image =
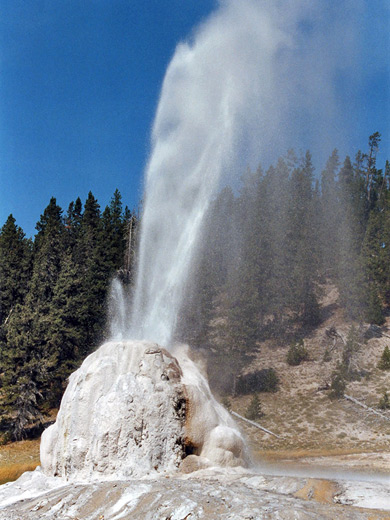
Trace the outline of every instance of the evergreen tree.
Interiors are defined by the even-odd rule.
[[[42,418],[40,406],[42,398],[41,388],[47,382],[47,365],[43,358],[44,343],[38,327],[39,321],[39,315],[37,311],[29,306],[22,307],[19,303],[10,318],[6,336],[7,348],[2,350],[1,354],[2,378],[2,394],[0,404],[0,409],[3,426],[7,426],[13,438],[19,440],[27,436],[27,427],[36,421],[41,422]]]
[[[346,383],[345,379],[344,370],[342,366],[338,366],[336,370],[332,373],[331,382],[331,390],[329,396],[332,399],[339,399],[343,398],[346,388]]]
[[[365,320],[370,323],[374,324],[381,325],[385,322],[382,303],[379,296],[377,287],[373,284],[370,284],[368,290],[368,297],[367,306],[365,314]]]
[[[65,250],[69,250],[73,252],[77,244],[79,236],[81,226],[82,218],[82,203],[80,198],[78,197],[75,202],[70,202],[65,219],[65,229],[64,246]]]
[[[340,366],[340,369],[343,373],[344,378],[349,381],[358,379],[360,378],[359,374],[356,370],[353,365],[354,358],[360,347],[359,339],[359,335],[357,330],[353,324],[349,329],[342,355],[342,362]]]
[[[374,134],[370,135],[369,140],[369,152],[365,156],[366,161],[365,176],[365,186],[367,199],[368,209],[372,209],[378,197],[378,189],[380,182],[380,174],[376,168],[376,159],[377,153],[379,149],[379,144],[381,140],[381,136],[379,132],[375,132]]]
[[[263,306],[263,322],[262,326],[263,334],[276,334],[282,331],[285,319],[286,297],[289,293],[290,285],[290,275],[291,271],[286,250],[286,245],[288,230],[286,225],[290,203],[289,180],[289,169],[285,159],[279,159],[275,168],[270,168],[264,179],[264,188],[259,193],[263,200],[258,201],[258,207],[264,207],[263,214],[258,216],[260,225],[258,229],[259,235],[263,237],[260,246],[262,250],[260,254],[261,261],[259,267],[265,275],[263,279],[263,286],[259,286],[259,292]]]
[[[321,175],[321,200],[320,204],[321,224],[319,227],[320,237],[320,248],[322,267],[327,275],[334,279],[335,273],[337,251],[339,246],[337,232],[339,215],[336,179],[339,166],[339,158],[336,148],[332,153],[327,162],[326,166]]]
[[[386,263],[388,254],[384,240],[384,225],[383,212],[372,209],[369,217],[365,236],[362,249],[362,260],[365,270],[366,307],[365,312],[365,316],[366,321],[380,325],[384,323],[384,318],[379,293],[379,288],[387,283],[385,282],[387,267]]]
[[[116,189],[109,205],[105,209],[102,216],[101,240],[104,246],[105,259],[107,263],[107,271],[111,274],[115,271],[123,267],[124,261],[126,241],[126,222],[122,214],[122,198],[120,192]]]
[[[255,393],[252,398],[249,404],[245,413],[245,417],[250,420],[255,421],[260,418],[264,416],[262,409],[261,403],[257,393]]]
[[[89,192],[87,199],[84,206],[84,212],[82,217],[78,239],[76,246],[75,262],[79,265],[81,270],[85,272],[88,260],[93,254],[96,247],[98,236],[100,232],[100,207],[92,192]]]
[[[390,368],[390,350],[388,346],[385,346],[385,347],[380,360],[378,364],[378,368],[379,368],[382,370],[389,370]]]
[[[28,290],[28,283],[31,276],[32,254],[32,246],[31,241],[26,239],[25,235],[20,227],[16,225],[14,218],[11,213],[0,232],[0,325],[5,322],[16,305],[22,303]]]
[[[102,340],[105,323],[105,310],[104,306],[108,285],[108,266],[106,260],[105,244],[103,242],[100,207],[93,195],[90,191],[84,206],[84,210],[77,247],[77,263],[81,279],[81,293],[82,297],[79,303],[79,317],[83,332],[85,336],[85,341],[82,346],[83,350],[82,354],[86,355]]]
[[[341,301],[350,317],[354,319],[363,319],[366,306],[366,287],[363,264],[361,260],[361,248],[365,226],[365,201],[364,188],[359,171],[361,160],[358,153],[355,169],[352,165],[350,158],[347,156],[339,173],[338,191],[339,195],[339,222],[337,227],[338,235],[337,283],[340,293]]]
[[[303,340],[301,340],[291,345],[287,354],[286,360],[288,364],[292,366],[296,366],[300,365],[304,361],[309,360],[309,355]]]
[[[48,352],[53,352],[52,362],[53,370],[50,397],[50,404],[54,406],[58,405],[63,389],[63,383],[70,374],[76,368],[84,353],[88,351],[87,344],[87,338],[83,326],[81,312],[83,299],[82,286],[82,281],[79,270],[72,260],[72,256],[70,251],[63,256],[60,274],[54,288],[49,315],[49,325],[45,337]]]
[[[290,309],[296,314],[297,318],[301,320],[302,324],[312,326],[317,324],[319,320],[319,308],[317,300],[316,289],[318,277],[318,256],[317,237],[313,226],[315,209],[313,205],[313,175],[314,171],[310,153],[307,152],[299,167],[295,168],[291,175],[290,186],[291,200],[289,209],[288,228],[288,233],[286,247],[291,270],[290,293],[285,296],[289,299]]]
[[[61,215],[62,211],[53,197],[37,225],[38,232],[34,246],[35,252],[32,276],[28,291],[23,305],[17,305],[7,325],[6,334],[7,348],[2,354],[2,364],[4,372],[3,381],[3,399],[1,406],[6,417],[16,413],[16,417],[13,423],[13,432],[15,437],[22,438],[29,422],[41,419],[40,407],[52,383],[51,375],[55,367],[54,361],[57,353],[51,349],[47,342],[47,336],[50,324],[50,313],[54,287],[58,279],[63,251],[63,224]],[[26,406],[20,406],[20,395],[25,400]]]

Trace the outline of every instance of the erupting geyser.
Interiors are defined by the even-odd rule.
[[[188,501],[195,485],[186,486],[192,491],[181,494],[171,482],[164,486],[165,479],[155,479],[154,486],[162,491],[154,503],[154,487],[138,481],[132,484],[134,495],[127,495],[130,479],[123,486],[123,495],[116,494],[116,486],[100,482],[100,499],[89,498],[99,486],[72,484],[78,480],[109,480],[190,471],[211,466],[249,466],[244,440],[229,414],[212,396],[207,381],[182,347],[175,346],[177,323],[208,208],[225,178],[262,157],[267,160],[270,148],[274,156],[297,143],[289,137],[314,135],[322,144],[326,127],[333,128],[332,109],[333,92],[329,78],[351,61],[348,52],[330,54],[326,41],[339,39],[338,31],[332,36],[330,18],[339,19],[346,5],[350,6],[348,17],[343,15],[342,33],[348,34],[348,20],[353,18],[355,3],[347,1],[332,6],[332,17],[327,17],[328,2],[302,0],[290,1],[220,0],[218,8],[195,33],[191,42],[179,45],[166,73],[152,133],[151,154],[146,171],[145,194],[136,284],[131,310],[125,291],[117,279],[112,285],[111,306],[114,310],[111,326],[111,340],[90,355],[71,377],[56,422],[43,433],[41,445],[42,469],[11,484],[0,493],[1,509],[9,507],[26,495],[28,515],[19,518],[97,518],[130,518],[140,496],[149,495],[136,518],[208,518],[202,513],[209,510],[209,496],[214,502],[214,518],[261,518],[296,518],[297,499],[263,496],[263,505],[259,505],[259,496],[249,492],[250,485],[262,489],[261,478],[245,480],[239,486],[229,491],[231,500],[221,500],[220,482],[198,484],[212,491],[205,498],[199,490],[194,502]],[[57,494],[46,492],[64,484],[61,479],[49,477],[61,477],[73,483]],[[29,501],[45,493],[48,498],[29,506]]]
[[[245,143],[246,158],[261,131],[260,116],[274,98],[274,88],[279,74],[270,74],[270,67],[281,63],[277,56],[290,45],[290,34],[275,27],[272,11],[253,1],[227,2],[199,30],[193,43],[179,45],[166,73],[152,134],[152,151],[146,172],[145,201],[142,218],[139,262],[130,321],[128,304],[119,281],[113,282],[111,300],[114,309],[111,330],[113,340],[137,339],[137,342],[109,343],[90,356],[72,377],[62,403],[57,423],[44,434],[42,444],[42,466],[46,473],[70,478],[115,475],[142,475],[157,471],[174,470],[187,456],[187,470],[205,465],[247,465],[248,460],[241,435],[227,412],[212,397],[207,382],[185,353],[174,351],[175,330],[206,212],[220,185],[223,174],[233,169]]]
[[[70,478],[115,475],[143,475],[152,472],[176,469],[188,454],[199,457],[192,467],[208,464],[232,465],[247,464],[243,440],[229,415],[212,397],[207,382],[186,354],[174,352],[176,327],[207,211],[224,177],[245,160],[250,162],[253,150],[263,154],[269,145],[283,144],[287,133],[286,119],[298,101],[302,106],[310,102],[305,82],[314,62],[309,59],[300,64],[300,74],[289,74],[294,63],[295,32],[307,9],[305,2],[298,2],[302,10],[278,1],[271,4],[249,0],[226,0],[198,30],[192,42],[179,45],[166,73],[152,133],[152,149],[145,176],[145,201],[142,219],[138,269],[131,311],[120,281],[113,282],[111,300],[114,310],[111,328],[113,342],[106,344],[86,359],[81,368],[71,377],[56,424],[44,434],[42,442],[42,463],[45,473]],[[322,90],[319,106],[324,106],[326,91]],[[286,8],[288,12],[284,18],[279,16]]]

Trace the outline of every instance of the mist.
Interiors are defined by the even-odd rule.
[[[329,152],[330,142],[343,146],[348,130],[337,90],[337,80],[340,75],[354,77],[356,86],[357,21],[362,7],[360,2],[345,1],[330,7],[322,2],[305,1],[273,2],[243,0],[220,2],[216,11],[197,28],[188,41],[179,44],[167,69],[152,130],[151,152],[145,175],[145,194],[138,267],[130,331],[122,334],[156,341],[164,345],[171,343],[185,295],[185,288],[190,282],[194,258],[207,211],[219,188],[228,182],[235,183],[246,167],[255,165],[260,159],[267,164],[291,147],[297,146],[309,148],[320,157]]]

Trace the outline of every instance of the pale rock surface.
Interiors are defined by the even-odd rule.
[[[167,478],[157,478],[145,477],[136,479],[83,482],[67,482],[60,478],[48,477],[38,470],[22,477],[17,481],[0,487],[0,520],[106,520],[337,520],[384,520],[389,518],[389,512],[374,510],[381,507],[375,498],[383,492],[383,486],[370,485],[370,511],[342,504],[360,505],[358,495],[363,490],[358,486],[358,493],[352,494],[353,485],[350,487],[348,501],[341,499],[345,484],[339,482],[338,504],[316,502],[315,498],[304,500],[296,497],[300,490],[307,487],[308,479],[293,477],[273,477],[255,474],[239,468],[209,468],[187,476],[177,473]]]
[[[173,470],[181,462],[183,451],[181,442],[185,419],[185,399],[180,381],[181,371],[176,360],[166,351],[157,346],[141,342],[124,343],[120,342],[108,342],[87,358],[79,369],[71,375],[68,387],[64,395],[56,422],[43,433],[41,443],[41,461],[43,472],[48,475],[65,477],[69,479],[85,479],[115,475],[119,477],[138,476],[161,470]]]
[[[198,465],[203,466],[209,463],[216,466],[231,467],[239,466],[248,467],[251,463],[245,441],[235,422],[225,408],[218,403],[212,394],[207,380],[189,356],[187,346],[178,346],[173,352],[178,361],[183,373],[182,380],[187,398],[187,404],[185,430],[185,439],[187,444],[194,447],[194,453],[199,456]]]
[[[64,395],[56,423],[43,432],[41,444],[41,462],[43,472],[49,476],[59,476],[68,479],[127,478],[177,470],[183,459],[189,453],[201,457],[202,465],[226,465],[231,466],[246,465],[249,460],[245,451],[245,442],[231,417],[212,397],[207,381],[189,358],[184,348],[178,350],[179,361],[170,353],[157,345],[141,341],[108,342],[87,358],[79,369],[71,375],[68,387]]]

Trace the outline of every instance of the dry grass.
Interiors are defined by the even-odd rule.
[[[33,440],[31,441],[24,441],[12,443],[0,447],[0,485],[10,481],[16,480],[20,475],[26,471],[32,471],[40,464],[39,455],[39,440]]]
[[[24,472],[29,471],[33,471],[39,464],[39,460],[38,463],[26,464],[11,464],[7,466],[0,467],[0,485],[13,481],[17,480]]]
[[[262,460],[271,461],[275,462],[281,460],[297,460],[308,457],[319,457],[342,456],[358,454],[366,452],[362,449],[361,450],[355,449],[315,449],[311,450],[297,449],[293,449],[289,450],[278,450],[280,451],[259,450],[254,452],[254,456]]]
[[[296,497],[305,500],[309,500],[313,499],[319,503],[328,504],[332,504],[334,503],[333,499],[338,490],[337,485],[333,482],[327,480],[317,479],[308,479],[304,487],[299,490],[295,494]]]

